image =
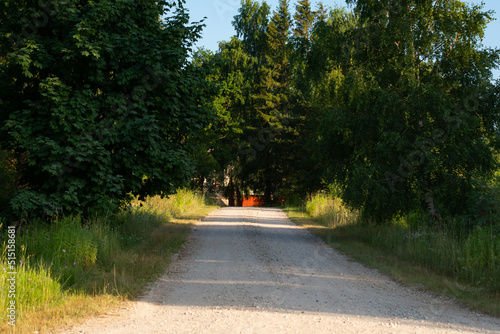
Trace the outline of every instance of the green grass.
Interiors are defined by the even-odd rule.
[[[127,210],[112,218],[98,217],[85,222],[79,217],[65,217],[51,224],[33,223],[16,238],[17,254],[16,328],[14,333],[29,333],[50,331],[59,326],[72,323],[83,317],[100,314],[125,301],[135,299],[143,290],[146,284],[159,277],[169,264],[170,255],[178,252],[190,233],[191,225],[205,216],[217,207],[205,205],[203,197],[185,189],[167,199],[158,197],[149,198],[143,203],[137,201]],[[6,245],[4,242],[2,257],[0,261],[0,304],[3,310],[7,310],[6,306],[10,300],[7,295],[7,264],[5,258]],[[14,332],[14,328],[8,325],[7,312],[0,314],[0,332]]]
[[[290,218],[298,224],[306,227],[334,247],[355,260],[376,268],[402,282],[454,298],[470,307],[500,317],[500,236],[495,236],[489,228],[477,228],[470,232],[444,231],[433,230],[418,222],[421,218],[414,216],[405,217],[388,225],[374,225],[361,222],[358,214],[346,209],[338,199],[333,199],[322,196],[315,196],[307,203],[305,208],[290,208],[286,210]]]

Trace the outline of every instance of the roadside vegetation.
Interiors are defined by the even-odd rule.
[[[135,298],[146,285],[165,270],[171,254],[177,252],[188,235],[191,225],[216,207],[205,206],[203,196],[185,190],[196,168],[194,153],[200,150],[198,140],[215,119],[215,114],[210,104],[215,86],[204,79],[210,70],[191,61],[193,44],[200,38],[203,23],[191,21],[182,1],[126,1],[73,1],[69,2],[3,1],[0,16],[0,183],[0,332],[32,333],[49,329],[104,310],[125,300]],[[12,271],[16,272],[15,327],[9,325],[8,310],[11,301],[7,279]],[[15,235],[15,260],[10,265],[7,235]],[[6,234],[8,226],[15,227],[15,233]]]
[[[449,291],[476,307],[498,315],[499,271],[498,241],[500,214],[499,168],[500,80],[494,80],[492,71],[500,66],[500,49],[483,47],[482,38],[495,14],[478,4],[456,0],[387,1],[371,0],[346,0],[349,6],[332,8],[306,0],[294,1],[280,0],[274,9],[264,1],[243,0],[233,23],[237,35],[220,43],[217,51],[194,49],[205,25],[190,18],[184,0],[73,1],[65,3],[34,1],[5,1],[0,15],[0,233],[13,224],[16,230],[19,295],[18,324],[27,330],[48,327],[137,295],[141,288],[165,268],[170,253],[177,251],[189,231],[189,222],[212,210],[202,205],[202,198],[180,189],[187,187],[233,199],[251,193],[262,194],[267,205],[275,205],[283,199],[302,199],[317,192],[328,195],[312,198],[302,212],[289,212],[313,219],[330,241],[362,261],[386,263],[395,276],[406,263],[420,272],[407,275],[409,281],[415,277],[435,277],[436,290]],[[6,250],[3,244],[0,275],[6,275]],[[4,284],[0,301],[6,303]],[[166,200],[156,196],[176,194]],[[0,314],[3,327],[6,312]]]
[[[179,251],[190,231],[191,224],[202,218],[217,207],[205,205],[205,198],[191,191],[181,190],[176,194],[162,200],[159,196],[147,198],[144,202],[133,201],[130,207],[112,217],[101,217],[84,219],[79,216],[57,218],[54,222],[34,221],[17,235],[16,298],[16,327],[9,326],[5,311],[0,314],[0,332],[24,333],[45,332],[58,326],[69,324],[83,317],[102,313],[126,301],[135,299],[144,289],[147,284],[160,276],[168,266],[171,255]],[[6,261],[6,239],[3,239],[0,263],[0,303],[2,310],[6,310],[11,299],[7,296],[9,271]]]
[[[500,317],[500,246],[499,223],[486,225],[476,225],[472,228],[466,228],[456,220],[446,222],[438,229],[429,224],[428,217],[424,214],[415,213],[400,217],[384,224],[377,224],[363,220],[358,212],[348,209],[339,198],[331,194],[323,193],[314,196],[301,207],[290,207],[286,209],[289,216],[295,223],[306,227],[333,247],[355,260],[378,269],[405,284],[415,285],[423,289],[453,298],[474,309]]]

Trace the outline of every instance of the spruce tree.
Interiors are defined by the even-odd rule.
[[[277,13],[275,11],[268,28],[267,35],[269,49],[267,59],[269,74],[269,82],[268,86],[270,94],[274,96],[273,103],[277,109],[283,112],[285,108],[288,92],[287,92],[290,85],[290,57],[291,49],[289,41],[290,34],[291,18],[289,11],[289,0],[280,0]]]
[[[315,21],[318,22],[326,22],[326,21],[328,17],[328,12],[323,3],[321,2],[320,2],[315,13]]]
[[[294,33],[294,37],[298,51],[301,56],[305,58],[310,49],[310,43],[314,22],[314,13],[311,8],[310,0],[299,0],[295,8],[296,12],[294,15],[295,24]]]

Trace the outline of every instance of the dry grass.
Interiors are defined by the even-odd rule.
[[[28,312],[21,317],[16,323],[15,328],[4,323],[0,327],[0,332],[16,334],[50,333],[54,332],[56,327],[60,328],[70,326],[74,324],[83,318],[105,314],[111,310],[123,304],[125,300],[119,296],[107,295],[108,294],[94,296],[85,294],[72,294],[56,305],[52,305],[49,307],[40,307],[39,309]]]

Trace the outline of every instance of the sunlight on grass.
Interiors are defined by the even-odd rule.
[[[187,190],[182,190],[168,198],[152,197],[143,202],[135,201],[130,209],[110,218],[95,218],[85,222],[79,217],[65,217],[51,224],[34,223],[21,235],[17,236],[16,245],[18,249],[16,301],[16,322],[15,333],[30,333],[50,330],[58,326],[70,324],[82,318],[104,312],[128,300],[133,300],[141,293],[147,284],[161,275],[169,264],[170,256],[179,251],[189,234],[191,226],[217,207],[205,205],[204,197]],[[8,270],[5,258],[6,244],[4,240],[2,259],[0,263],[0,303],[5,311],[10,300],[7,295],[7,276]],[[7,324],[7,312],[0,314],[0,332],[14,332],[12,327]]]
[[[356,260],[378,269],[404,283],[415,285],[452,297],[476,309],[500,317],[500,237],[487,228],[476,228],[470,232],[436,230],[422,224],[417,224],[411,220],[419,219],[414,216],[403,217],[389,224],[375,225],[361,221],[358,212],[347,210],[338,199],[333,199],[323,195],[317,195],[307,202],[305,209],[293,208],[286,208],[289,217],[296,223],[307,228],[337,249]]]

